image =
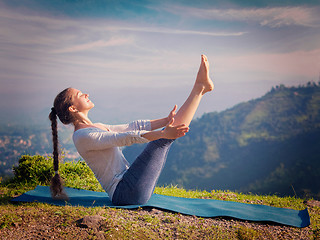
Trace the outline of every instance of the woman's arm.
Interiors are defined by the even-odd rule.
[[[160,128],[164,127],[173,119],[176,114],[177,105],[175,105],[173,109],[169,114],[168,117],[162,118],[160,119],[150,120],[151,126],[151,130],[159,129]]]
[[[129,146],[136,143],[146,143],[150,141],[148,139],[141,136],[148,131],[133,131],[129,132],[121,133],[106,131],[102,130],[98,128],[88,128],[81,131],[74,132],[76,133],[73,136],[73,140],[78,150],[81,149],[84,151],[102,150],[114,147],[118,147]]]
[[[110,125],[98,123],[101,125],[105,128],[111,131],[116,132],[123,132],[134,131],[145,130],[150,131],[151,129],[151,124],[150,120],[138,120],[125,124]]]
[[[74,134],[73,139],[76,146],[78,150],[81,149],[85,151],[96,150],[101,150],[113,147],[129,146],[135,143],[146,143],[149,141],[153,141],[162,138],[171,139],[175,139],[184,136],[188,132],[189,128],[183,124],[175,126],[173,126],[174,119],[172,119],[167,125],[165,129],[157,131],[134,131],[122,133],[112,132],[102,130],[98,128],[89,128],[78,131]]]
[[[175,139],[183,136],[189,131],[189,127],[184,124],[173,126],[174,118],[172,118],[168,124],[167,124],[165,129],[158,131],[152,131],[145,133],[141,134],[141,137],[145,138],[150,141],[152,141],[157,140],[162,138],[169,139]]]

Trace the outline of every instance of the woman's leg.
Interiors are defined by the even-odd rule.
[[[130,205],[145,204],[150,198],[152,194],[157,183],[159,177],[165,164],[168,152],[171,145],[174,140],[164,139],[160,139],[148,143],[146,147],[143,151],[137,158],[126,172],[121,180],[118,184],[114,193],[112,200],[113,204],[118,205]]]
[[[188,126],[193,118],[196,111],[202,98],[202,97],[205,93],[213,90],[214,86],[209,76],[209,63],[206,56],[202,54],[201,58],[201,62],[197,77],[192,90],[188,98],[187,99],[178,111],[175,117],[174,125],[184,124]]]
[[[171,145],[174,140],[160,139],[149,143],[145,149],[134,162],[127,171],[118,185],[114,193],[112,200],[114,204],[118,205],[139,204],[143,204],[147,202],[151,196],[165,163],[168,152]],[[182,124],[189,125],[197,109],[203,95],[207,92],[213,90],[213,84],[209,76],[209,65],[206,56],[202,55],[201,62],[197,77],[191,93],[185,102],[176,114],[174,124],[177,125]]]

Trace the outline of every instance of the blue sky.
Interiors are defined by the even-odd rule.
[[[181,105],[188,94],[196,75],[202,52],[208,56],[211,66],[211,75],[216,87],[212,94],[205,96],[197,114],[197,118],[205,112],[221,111],[243,101],[262,96],[274,86],[281,84],[291,86],[319,80],[320,68],[320,1],[156,1],[94,1],[90,0],[76,1],[58,0],[54,1],[36,0],[0,0],[0,110],[2,114],[2,120],[13,121],[24,119],[29,115],[41,119],[50,110],[55,95],[64,88],[71,86],[88,93],[96,106],[91,113],[92,120],[109,123],[124,122],[135,119],[164,117],[175,104]]]

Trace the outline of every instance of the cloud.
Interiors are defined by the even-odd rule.
[[[320,23],[319,7],[314,7],[314,8],[299,6],[301,7],[284,7],[262,8],[241,8],[219,9],[215,8],[207,9],[194,8],[182,6],[171,6],[170,8],[166,8],[166,11],[171,12],[178,15],[182,15],[190,17],[196,17],[202,19],[216,20],[225,21],[232,21],[251,22],[255,22],[263,26],[267,26],[273,28],[281,27],[286,26],[295,26],[318,27]]]
[[[262,26],[269,26],[274,28],[278,27],[294,25],[299,26],[314,27],[319,26],[320,17],[319,16],[319,11],[311,8],[295,7],[288,7],[284,8],[273,8],[267,9],[263,11],[257,11],[257,15],[262,14],[259,16],[255,16]]]
[[[146,27],[131,27],[117,26],[119,27],[116,27],[106,28],[113,31],[125,31],[142,32],[157,33],[168,34],[189,35],[204,35],[216,37],[240,36],[241,36],[247,33],[245,32],[218,32],[200,31],[188,30],[172,29],[166,28],[152,27],[154,28]]]
[[[59,17],[37,14],[28,10],[29,11],[14,10],[7,8],[0,8],[0,26],[1,30],[0,37],[7,44],[2,44],[1,48],[6,52],[10,51],[18,55],[24,52],[29,56],[33,56],[44,52],[56,54],[74,53],[78,52],[91,51],[105,47],[110,47],[130,45],[135,46],[135,41],[139,33],[155,33],[173,35],[187,35],[219,37],[237,37],[246,34],[245,32],[221,31],[217,32],[213,31],[203,31],[167,28],[157,26],[149,27],[148,24],[135,24],[131,22],[126,22],[107,19],[74,19],[66,17]],[[12,45],[15,45],[13,50]]]
[[[101,27],[100,30],[91,28],[91,32],[99,31],[112,33],[125,31],[132,32],[138,32],[157,33],[164,34],[185,35],[203,35],[215,37],[235,37],[244,35],[247,32],[207,32],[201,31],[183,30],[175,29],[161,28],[137,27],[116,26],[112,27]],[[77,52],[96,49],[96,48],[107,47],[120,46],[134,43],[134,39],[130,38],[113,37],[109,40],[103,40],[91,41],[87,43],[80,44],[65,48],[52,51],[52,53],[68,53]]]
[[[80,44],[65,48],[52,51],[52,53],[68,53],[77,52],[95,49],[105,47],[110,47],[123,45],[132,43],[132,40],[127,38],[122,38],[114,37],[109,40],[105,41],[106,40],[101,40]]]

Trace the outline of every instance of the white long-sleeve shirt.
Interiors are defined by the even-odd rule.
[[[97,179],[103,188],[108,194],[111,200],[118,183],[122,178],[124,174],[129,167],[129,164],[122,153],[120,147],[127,146],[137,143],[145,143],[149,141],[141,136],[144,132],[151,131],[151,124],[149,120],[138,120],[128,124],[118,125],[104,125],[109,131],[93,127],[80,129],[74,132],[73,137],[73,141],[77,150],[83,159],[84,159],[95,175]]]

